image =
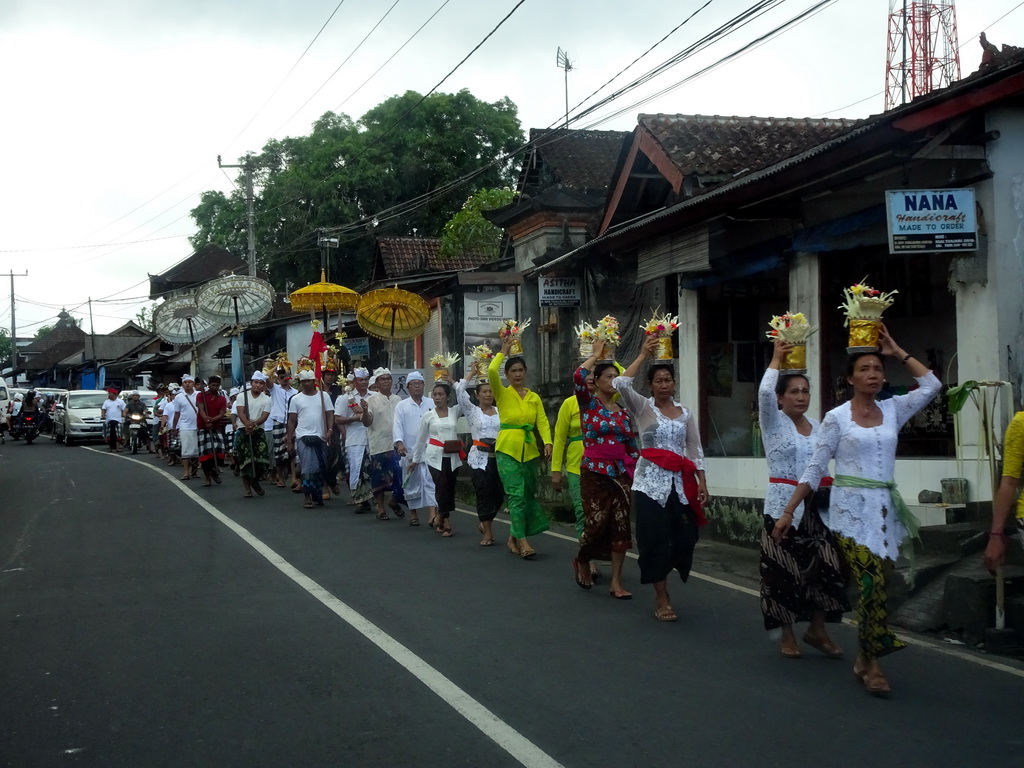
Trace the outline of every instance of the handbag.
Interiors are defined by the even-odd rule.
[[[461,440],[445,440],[442,449],[445,454],[456,454],[461,453],[465,450]]]

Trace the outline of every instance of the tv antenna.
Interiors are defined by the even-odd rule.
[[[556,62],[558,67],[564,70],[565,82],[565,126],[568,130],[569,122],[569,107],[568,84],[568,74],[574,67],[573,62],[571,61],[567,52],[558,47],[556,57]]]

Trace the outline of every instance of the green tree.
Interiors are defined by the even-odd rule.
[[[422,97],[413,91],[386,100],[356,121],[345,115],[328,112],[315,122],[309,135],[270,140],[254,158],[257,164],[255,209],[257,258],[279,288],[288,280],[299,285],[317,277],[320,257],[317,231],[331,228],[341,243],[332,253],[332,274],[347,274],[346,281],[355,284],[368,276],[375,236],[412,234],[437,235],[469,194],[483,188],[500,187],[512,181],[514,159],[504,157],[524,143],[515,105],[506,98],[493,103],[483,102],[465,90],[455,94],[433,93],[417,106]],[[191,214],[198,228],[190,242],[197,249],[212,241],[241,256],[246,252],[245,200],[241,185],[229,195],[207,191]],[[489,166],[464,185],[439,195],[438,189],[485,166]],[[412,200],[422,202],[399,213],[386,210]]]
[[[48,334],[55,327],[52,325],[42,325],[37,328],[34,338],[38,339],[42,338]]]
[[[154,302],[139,309],[134,318],[134,322],[141,327],[152,332],[154,329],[153,316],[158,304]]]
[[[0,367],[11,367],[11,355],[12,347],[10,334],[6,329],[0,328]]]
[[[443,259],[449,259],[468,254],[486,255],[491,260],[499,259],[503,230],[486,220],[482,215],[483,211],[496,209],[511,204],[516,193],[510,188],[480,190],[470,197],[461,208],[444,226],[440,239],[439,256]]]

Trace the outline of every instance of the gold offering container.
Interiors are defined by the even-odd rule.
[[[593,342],[588,342],[580,341],[579,346],[579,354],[584,360],[588,358],[592,355],[593,351]]]
[[[655,359],[660,360],[673,360],[675,357],[671,337],[666,336],[657,338],[657,343],[655,355]]]
[[[879,348],[879,332],[882,324],[881,320],[849,319],[849,332],[847,352],[853,354],[864,352],[877,352]]]
[[[786,352],[780,367],[783,374],[806,374],[807,370],[806,355],[806,345],[801,344],[797,345],[793,345],[790,350]]]
[[[509,352],[510,356],[519,356],[523,354],[524,350],[520,338],[517,336],[512,339],[512,340]]]
[[[601,359],[605,361],[614,361],[617,345],[609,341],[604,342],[603,354]]]
[[[448,368],[434,368],[434,380],[437,381],[450,378]]]

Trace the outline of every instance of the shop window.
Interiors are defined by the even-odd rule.
[[[701,410],[702,437],[706,456],[762,456],[763,452],[757,421],[757,385],[771,357],[771,345],[765,338],[769,317],[786,311],[788,298],[788,272],[786,268],[776,268],[753,277],[710,285],[701,289],[700,326],[702,330],[704,368]]]

